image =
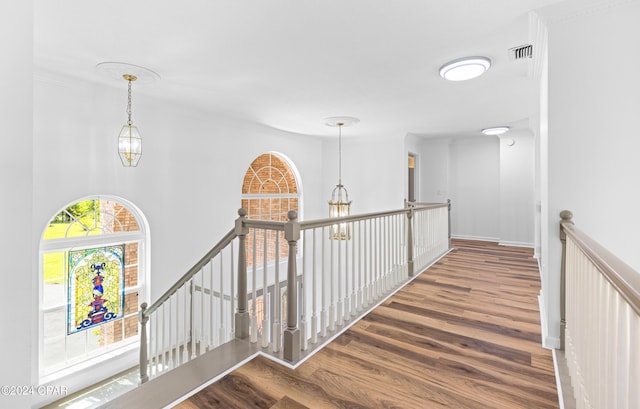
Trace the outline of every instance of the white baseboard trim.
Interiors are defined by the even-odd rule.
[[[540,293],[538,297],[540,314],[541,329],[542,341],[542,346],[547,349],[558,349],[561,345],[559,337],[553,337],[548,335],[548,331],[546,310],[543,302],[542,301],[542,294]]]
[[[456,239],[473,240],[480,241],[495,242],[499,242],[500,240],[499,238],[493,237],[474,236],[462,235],[458,235],[452,234],[451,238]]]
[[[504,246],[509,246],[520,247],[531,248],[535,247],[533,243],[521,242],[505,241],[501,241],[500,240],[499,245]]]
[[[556,382],[558,395],[559,409],[564,409],[565,405],[564,404],[564,394],[560,375],[559,370],[559,364],[557,354],[557,350],[553,348],[552,353],[554,368]]]
[[[559,337],[553,337],[547,336],[543,338],[543,347],[547,349],[554,350],[559,349],[561,345]]]

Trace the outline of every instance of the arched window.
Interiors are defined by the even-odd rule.
[[[145,247],[147,234],[143,217],[135,208],[121,200],[104,196],[95,196],[84,199],[64,208],[51,219],[40,242],[40,339],[39,357],[40,379],[102,356],[107,352],[114,352],[138,341],[138,307],[144,298],[146,282]]]
[[[288,221],[288,212],[293,210],[299,213],[300,193],[298,180],[294,166],[281,155],[274,153],[265,153],[256,158],[249,167],[244,177],[242,189],[242,207],[247,210],[247,217],[252,219],[284,222]],[[268,231],[254,231],[247,236],[246,245],[248,257],[247,263],[250,267],[254,264],[252,255],[255,248],[257,267],[275,262],[276,258],[282,261],[286,260],[288,253],[288,244],[284,237],[284,232]],[[250,303],[251,310],[256,312],[258,330],[262,331],[263,308],[267,305],[261,289],[256,296],[256,300]],[[280,294],[282,300],[286,299],[286,287],[282,287],[282,282],[271,288],[272,294]],[[286,303],[281,302],[281,322],[286,322]],[[269,307],[271,316],[275,315],[274,302]],[[276,243],[277,239],[280,244],[276,251]]]
[[[288,221],[287,213],[291,210],[299,211],[299,205],[300,197],[297,179],[293,168],[284,157],[274,153],[265,153],[256,158],[249,167],[244,177],[242,189],[242,207],[247,210],[247,217],[251,219],[277,221]],[[267,237],[269,244],[268,248],[267,261],[275,261],[275,231],[272,235]],[[279,255],[281,260],[287,257],[288,251],[288,245],[281,235],[279,246]],[[261,263],[264,242],[264,238],[257,234],[255,246],[258,253],[258,259]],[[247,239],[248,249],[252,249],[254,244],[251,236]]]

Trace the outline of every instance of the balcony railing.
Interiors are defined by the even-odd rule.
[[[640,275],[573,225],[571,212],[565,211],[561,212],[560,235],[563,246],[561,293],[561,335],[577,408],[640,408]]]
[[[240,209],[233,229],[162,296],[150,306],[141,305],[140,380],[144,382],[193,359],[233,339],[245,339],[261,347],[262,352],[294,365],[348,326],[446,253],[449,249],[449,204],[408,204],[404,209],[377,213],[299,222],[296,212],[289,212],[287,223],[246,219],[246,210]]]

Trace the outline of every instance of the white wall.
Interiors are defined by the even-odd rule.
[[[636,270],[640,272],[640,254],[636,237],[640,224],[640,192],[638,180],[640,173],[638,123],[640,108],[640,78],[636,70],[640,63],[640,55],[637,51],[640,28],[637,22],[640,18],[640,2],[619,2],[614,6],[548,18],[549,44],[549,215],[545,222],[548,228],[549,252],[547,278],[554,286],[558,286],[561,255],[558,231],[559,212],[565,209],[572,210],[577,227],[607,248]],[[556,297],[549,296],[547,308],[549,332],[551,336],[559,336],[559,293]]]
[[[0,180],[2,227],[0,234],[0,256],[2,260],[0,294],[0,341],[2,360],[0,367],[0,385],[13,386],[29,385],[33,383],[31,358],[33,338],[31,320],[35,313],[36,300],[31,291],[35,283],[32,272],[37,260],[33,259],[32,228],[32,208],[33,200],[31,191],[33,130],[32,123],[32,75],[31,70],[33,50],[33,5],[31,1],[11,0],[0,3],[0,48],[3,52],[3,62],[0,66],[0,121],[2,128],[0,155]],[[0,407],[7,408],[29,407],[30,397],[6,396],[3,392],[0,396]]]
[[[402,208],[406,190],[406,154],[404,147],[403,136],[391,136],[386,139],[372,139],[365,136],[361,137],[344,137],[348,129],[343,130],[342,149],[342,181],[348,192],[352,203],[351,214],[367,213]],[[324,205],[324,217],[328,216],[328,202],[332,191],[338,181],[338,143],[337,139],[325,139],[322,152],[324,159],[322,204]]]
[[[147,218],[151,227],[152,257],[152,298],[156,298],[193,264],[231,228],[239,207],[242,182],[246,170],[255,157],[266,151],[276,151],[290,158],[300,172],[303,185],[305,218],[320,217],[321,211],[318,202],[322,192],[318,188],[322,171],[322,158],[312,153],[320,151],[321,140],[288,134],[259,126],[223,118],[187,107],[176,106],[164,101],[151,100],[134,92],[134,124],[138,125],[143,137],[143,156],[137,168],[123,168],[115,151],[115,136],[126,119],[123,110],[127,90],[67,81],[47,74],[36,79],[35,102],[35,124],[34,181],[36,225],[43,229],[50,218],[62,207],[82,196],[99,193],[107,193],[126,198],[138,206]]]
[[[497,137],[491,137],[479,136],[478,139],[462,139],[454,140],[450,147],[450,196],[452,201],[451,220],[453,237],[500,241],[500,156],[499,141]]]
[[[420,145],[421,187],[421,201],[434,202],[445,202],[449,197],[452,201],[452,233],[454,237],[498,241],[503,244],[534,247],[534,214],[535,210],[534,187],[534,150],[533,137],[529,131],[511,131],[500,140],[496,137],[488,137],[480,135],[476,138],[446,138],[424,139]],[[506,145],[508,140],[514,140],[513,146]]]
[[[508,245],[517,245],[534,247],[534,216],[535,212],[534,197],[534,153],[533,136],[528,132],[511,131],[500,139],[500,230],[500,243]]]
[[[450,197],[449,181],[450,163],[450,148],[451,140],[447,139],[434,139],[432,140],[424,140],[420,148],[419,166],[420,172],[420,193],[419,200],[426,202],[446,202]]]

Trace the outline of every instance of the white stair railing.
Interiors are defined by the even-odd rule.
[[[234,339],[245,339],[260,346],[263,352],[292,363],[298,362],[302,354],[320,346],[318,341],[341,331],[375,305],[449,250],[449,206],[445,204],[410,205],[400,210],[310,221],[298,222],[296,212],[289,212],[287,223],[246,219],[246,210],[240,209],[233,229],[190,270],[150,307],[143,303],[140,313],[141,332],[140,377],[142,383]]]
[[[234,265],[237,260],[234,256],[234,241],[237,237],[233,229],[204,257],[150,307],[142,304],[140,313],[141,331],[141,355],[140,376],[142,383],[187,362],[220,345],[231,340],[234,336],[235,292],[234,288],[237,277]],[[235,240],[236,253],[238,240]]]
[[[631,409],[640,408],[640,275],[578,229],[573,225],[571,212],[565,211],[561,212],[560,237],[563,244],[561,322],[561,338],[566,358],[577,408],[602,408]]]

